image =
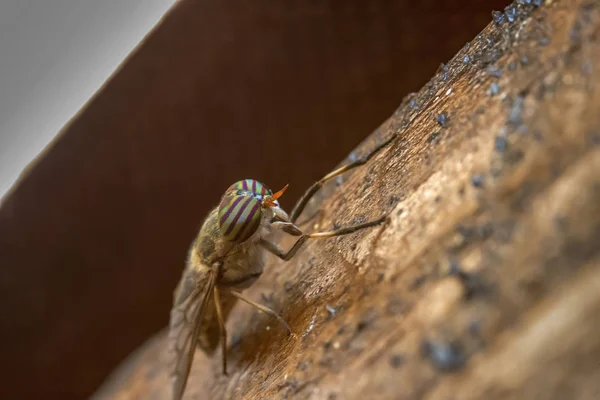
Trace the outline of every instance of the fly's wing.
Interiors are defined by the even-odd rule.
[[[183,394],[191,367],[196,347],[196,340],[199,333],[200,327],[215,286],[217,271],[211,269],[203,273],[195,269],[187,268],[177,289],[175,295],[174,304],[170,316],[168,343],[169,370],[172,383],[173,400],[180,400]]]

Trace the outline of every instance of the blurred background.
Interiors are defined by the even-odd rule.
[[[256,178],[275,188],[291,183],[282,204],[289,208],[308,185],[330,170],[392,113],[406,95],[421,88],[438,68],[491,21],[491,10],[504,8],[508,1],[446,0],[403,1],[375,0],[261,2],[218,0],[181,0],[168,11],[173,1],[110,1],[41,0],[4,2],[0,7],[0,132],[0,190],[2,195],[27,163],[75,116],[3,200],[0,209],[0,335],[0,352],[5,367],[1,375],[0,398],[87,398],[128,354],[167,324],[173,289],[181,273],[187,250],[204,217],[228,185],[242,178]],[[164,18],[131,54],[133,48],[167,12]],[[122,61],[120,68],[104,83]]]
[[[23,169],[52,139],[57,133],[103,84],[139,42],[155,25],[174,2],[174,0],[107,0],[99,2],[84,0],[3,0],[0,7],[0,113],[0,198],[4,195]]]

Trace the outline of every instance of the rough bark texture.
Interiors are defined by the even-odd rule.
[[[311,242],[294,260],[286,263],[273,259],[262,279],[246,294],[278,310],[298,336],[287,338],[274,320],[247,307],[237,306],[228,325],[231,343],[227,354],[231,369],[229,377],[220,376],[220,352],[209,360],[198,350],[186,398],[303,399],[596,399],[600,397],[600,319],[600,264],[598,240],[600,232],[600,3],[592,0],[555,0],[540,7],[516,5],[505,14],[512,20],[490,25],[455,57],[418,93],[409,97],[387,122],[347,159],[363,153],[381,139],[397,133],[397,140],[365,167],[328,186],[303,215],[314,217],[303,226],[309,229],[327,228],[389,213],[388,221],[381,227],[352,236]],[[167,398],[169,384],[161,360],[165,333],[160,333],[139,350],[98,393],[97,398]]]
[[[223,0],[180,0],[133,54],[24,175],[15,188],[2,201],[0,212],[0,353],[7,368],[0,376],[0,398],[21,399],[59,398],[64,400],[87,398],[122,360],[168,322],[173,290],[181,274],[186,251],[205,215],[231,183],[246,177],[260,180],[273,188],[291,184],[281,203],[289,207],[302,190],[334,165],[395,110],[405,94],[422,86],[439,65],[488,24],[491,9],[504,7],[507,0],[357,0],[287,1]]]

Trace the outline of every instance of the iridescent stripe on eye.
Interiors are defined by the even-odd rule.
[[[224,229],[229,227],[238,211],[242,207],[243,203],[247,197],[243,196],[233,196],[235,197],[227,198],[223,199],[220,209],[220,213],[226,214],[226,219],[221,218],[220,223],[221,228]],[[225,234],[225,232],[222,233]]]
[[[235,196],[237,197],[233,197],[225,207],[221,206],[220,209],[224,211],[224,214],[221,216],[220,221],[220,225],[222,225],[226,223],[226,222],[233,210],[242,199],[242,197],[240,196]]]
[[[253,208],[248,208],[247,213],[245,212],[238,222],[240,228],[234,238],[233,241],[237,242],[247,240],[254,232],[258,227],[259,222],[260,224],[260,216],[258,215],[258,211],[261,203],[255,200]],[[248,231],[248,227],[253,228]]]
[[[237,182],[230,186],[221,200],[218,211],[219,219],[219,226],[222,236],[228,240],[239,243],[243,242],[253,235],[259,227],[262,216],[262,199],[267,195],[272,195],[272,192],[262,183],[252,179],[245,179]]]
[[[248,197],[244,203],[239,207],[238,206],[237,212],[229,224],[229,226],[225,234],[226,237],[230,237],[231,233],[238,223],[238,221],[240,217],[247,207],[250,202],[254,201],[256,202],[255,198],[249,197]]]
[[[256,195],[261,195],[263,196],[268,195],[272,195],[272,191],[265,186],[265,185],[258,181],[251,179],[245,179],[237,182],[230,186],[226,191],[239,190],[247,191]]]

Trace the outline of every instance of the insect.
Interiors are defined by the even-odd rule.
[[[309,238],[327,238],[348,234],[377,225],[385,220],[385,216],[379,219],[336,230],[306,234],[295,223],[311,197],[328,181],[351,169],[364,164],[394,139],[393,135],[363,157],[333,171],[309,187],[289,215],[279,206],[278,200],[288,186],[274,193],[260,182],[250,179],[239,181],[230,186],[221,198],[220,204],[209,213],[189,250],[187,263],[180,281],[174,293],[174,301],[170,316],[168,343],[169,364],[173,399],[179,400],[183,395],[193,360],[196,345],[209,355],[213,354],[220,342],[222,351],[222,373],[227,374],[225,321],[236,302],[240,300],[277,319],[289,335],[291,331],[285,320],[274,311],[245,297],[241,292],[251,286],[262,274],[267,251],[286,261],[290,260]],[[299,238],[288,251],[269,240],[270,233],[279,230]]]

